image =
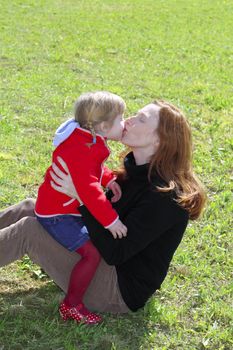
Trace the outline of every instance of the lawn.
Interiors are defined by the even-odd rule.
[[[104,323],[97,327],[78,326],[73,322],[64,323],[60,320],[57,310],[58,301],[62,298],[62,292],[26,257],[21,261],[0,269],[0,350],[7,350],[169,350],[189,350],[198,349],[229,350],[233,348],[230,274],[232,270],[232,262],[230,254],[233,206],[232,202],[233,126],[233,35],[232,24],[233,2],[229,0],[140,0],[36,0],[0,0],[1,39],[0,50],[1,83],[0,136],[0,209],[29,197],[35,197],[38,185],[49,162],[52,149],[51,142],[55,128],[70,115],[74,101],[80,93],[91,90],[109,90],[122,96],[127,102],[126,117],[155,98],[166,99],[181,107],[185,112],[191,124],[193,132],[195,170],[207,187],[209,201],[203,216],[199,221],[190,223],[184,238],[175,255],[168,275],[160,291],[154,295],[143,310],[124,316],[104,315]],[[123,148],[118,144],[111,143],[113,154],[108,166],[113,167],[119,163],[117,153]]]

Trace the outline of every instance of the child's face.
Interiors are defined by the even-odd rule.
[[[114,122],[112,126],[110,128],[108,127],[104,134],[105,137],[110,140],[120,141],[122,137],[122,135],[124,128],[124,119],[122,114],[119,114],[114,120]]]

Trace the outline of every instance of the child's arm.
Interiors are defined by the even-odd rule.
[[[115,181],[117,177],[116,176],[113,172],[112,170],[111,170],[106,166],[103,167],[103,172],[101,181],[101,185],[106,188],[108,188],[112,191],[113,195],[112,199],[111,197],[111,202],[113,203],[118,201],[121,197],[122,194],[120,185]]]
[[[86,204],[88,201],[85,200],[83,201],[80,196],[80,189],[77,194],[77,189],[74,185],[73,179],[68,168],[66,163],[59,157],[57,157],[57,160],[65,171],[66,173],[59,169],[59,168],[54,162],[52,165],[53,171],[49,172],[53,181],[51,181],[51,185],[54,189],[67,195],[73,198],[75,198],[79,201],[80,205]],[[127,227],[120,221],[117,214],[117,219],[113,223],[106,227],[112,234],[114,238],[121,238],[127,236]],[[97,210],[92,215],[101,223],[96,214]],[[106,199],[108,204],[111,205],[104,194],[105,199]],[[112,211],[116,214],[115,210],[111,207]],[[82,188],[79,183],[79,188]],[[105,215],[107,213],[104,211]],[[85,186],[85,183],[82,184]],[[101,192],[102,190],[100,186]],[[84,198],[86,198],[84,194]]]
[[[111,198],[111,202],[114,203],[116,202],[121,198],[122,194],[121,188],[119,184],[115,181],[112,181],[108,187],[112,192],[113,193],[113,197]]]
[[[101,180],[101,185],[105,188],[109,188],[109,186],[112,182],[116,180],[116,175],[114,175],[113,171],[106,166],[103,167],[103,172]]]
[[[105,228],[109,229],[112,225],[116,223],[119,218],[117,213],[112,207],[111,203],[106,197],[103,191],[100,183],[98,178],[93,170],[93,157],[92,153],[85,148],[81,149],[80,145],[79,153],[77,157],[70,153],[66,153],[65,158],[67,166],[75,187],[82,201],[92,214]]]

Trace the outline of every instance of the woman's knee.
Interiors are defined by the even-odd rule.
[[[20,204],[23,209],[27,214],[27,216],[35,216],[34,212],[35,206],[35,200],[31,198],[26,198],[28,199],[23,200]]]

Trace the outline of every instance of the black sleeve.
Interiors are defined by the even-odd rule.
[[[109,265],[120,265],[133,256],[145,248],[149,244],[161,235],[171,227],[172,227],[177,220],[176,206],[171,204],[171,198],[160,198],[159,203],[154,203],[150,201],[141,202],[139,206],[132,209],[122,222],[128,227],[127,237],[120,239],[114,239],[109,231],[101,226],[90,213],[85,206],[79,208],[89,232],[90,237],[93,243],[99,251],[101,255]]]

